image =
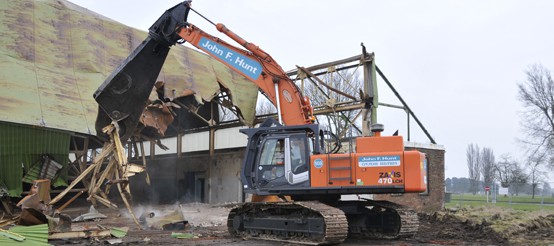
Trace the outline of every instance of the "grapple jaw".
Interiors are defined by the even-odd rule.
[[[185,1],[166,11],[149,29],[149,35],[122,63],[104,82],[93,95],[99,105],[99,109],[95,125],[97,135],[106,140],[106,136],[102,133],[102,128],[114,121],[119,124],[121,140],[124,142],[133,135],[142,113],[147,103],[148,97],[152,90],[167,56],[171,46],[179,42],[180,38],[175,32],[180,28],[187,25],[186,21],[190,7],[190,1]]]

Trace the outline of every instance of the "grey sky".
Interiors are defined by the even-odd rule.
[[[439,144],[446,147],[446,177],[467,177],[465,150],[468,144],[475,143],[482,147],[492,148],[497,158],[506,152],[523,162],[523,153],[516,139],[522,135],[519,114],[523,109],[517,98],[517,84],[525,79],[524,72],[530,64],[540,63],[550,69],[554,69],[554,34],[552,30],[554,1],[438,1],[311,1],[285,0],[275,1],[241,0],[228,1],[214,0],[193,0],[193,8],[215,22],[221,22],[245,39],[258,45],[272,55],[286,71],[297,65],[308,66],[353,56],[361,52],[360,43],[364,42],[368,50],[375,52],[377,64],[381,68]],[[152,1],[134,0],[72,0],[77,4],[127,25],[146,30],[167,9],[180,2],[165,0]],[[406,135],[406,115],[397,109],[379,108],[379,121],[385,124],[385,134],[390,134],[399,128],[401,135]],[[191,13],[188,20],[215,36],[223,36],[195,14]],[[384,83],[380,83],[380,101],[399,105]],[[428,142],[412,120],[412,141]]]

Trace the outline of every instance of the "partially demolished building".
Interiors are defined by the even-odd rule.
[[[56,175],[55,187],[66,184],[68,177],[78,175],[93,153],[87,150],[99,147],[101,143],[93,137],[96,133],[94,125],[98,107],[92,96],[100,84],[147,35],[144,31],[133,29],[64,0],[0,1],[0,40],[0,84],[3,91],[0,96],[0,188],[10,196],[19,196],[23,191],[22,179],[46,154],[63,166]],[[165,84],[166,93],[194,106],[197,114],[206,114],[209,121],[211,109],[209,102],[221,93],[221,84],[226,88],[226,92],[235,96],[232,103],[241,110],[242,121],[251,124],[254,118],[257,90],[244,78],[207,56],[191,49],[180,46],[173,48],[159,77]],[[182,124],[169,131],[174,134],[186,128],[210,125],[194,119],[189,120],[177,119]],[[74,153],[74,165],[69,164],[70,152]],[[40,174],[26,179],[41,178]],[[192,97],[190,90],[196,92]]]
[[[0,84],[4,90],[0,95],[0,197],[19,197],[25,189],[24,184],[36,179],[51,178],[54,187],[63,187],[87,168],[103,142],[96,137],[95,123],[98,107],[92,96],[100,84],[133,50],[147,36],[146,32],[128,27],[64,0],[0,1],[0,71]],[[255,111],[258,94],[258,89],[243,77],[206,55],[183,46],[172,47],[158,80],[165,85],[152,92],[151,102],[158,100],[161,93],[178,107],[172,108],[175,118],[159,141],[156,129],[130,144],[127,150],[130,163],[141,163],[144,159],[148,164],[148,170],[130,178],[135,202],[203,202],[216,203],[241,201],[245,199],[239,177],[246,137],[238,132],[238,127],[253,126],[256,121]],[[411,145],[423,152],[433,152],[429,165],[431,186],[428,194],[416,195],[413,202],[436,208],[442,207],[444,172],[444,147],[435,144]],[[331,72],[365,65],[357,58],[298,70],[292,74],[301,80],[320,75],[309,72],[325,70]],[[363,109],[363,101],[315,105],[320,114]],[[231,109],[238,117],[237,121],[220,122],[220,105]],[[51,163],[59,163],[53,177],[46,177],[45,166]],[[343,65],[349,62],[356,65]]]

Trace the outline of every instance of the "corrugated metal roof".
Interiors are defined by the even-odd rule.
[[[98,107],[92,96],[95,90],[104,80],[131,52],[146,37],[147,33],[126,26],[64,0],[20,0],[16,1],[0,0],[0,86],[3,91],[0,95],[0,121],[41,126],[88,134],[95,134],[94,123]],[[168,92],[175,90],[178,97],[185,89],[192,89],[205,100],[211,100],[219,91],[218,81],[228,88],[233,96],[233,103],[241,109],[246,122],[253,122],[258,89],[249,81],[208,56],[183,46],[173,47],[158,79],[165,81]]]

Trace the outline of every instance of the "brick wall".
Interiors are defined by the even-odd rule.
[[[413,208],[419,212],[431,212],[441,210],[444,206],[444,179],[445,181],[444,170],[445,164],[444,160],[445,150],[441,148],[436,149],[419,147],[411,148],[406,147],[406,150],[417,150],[426,154],[428,161],[428,192],[425,194],[391,194],[374,195],[374,199],[379,200],[387,200],[408,206]]]

